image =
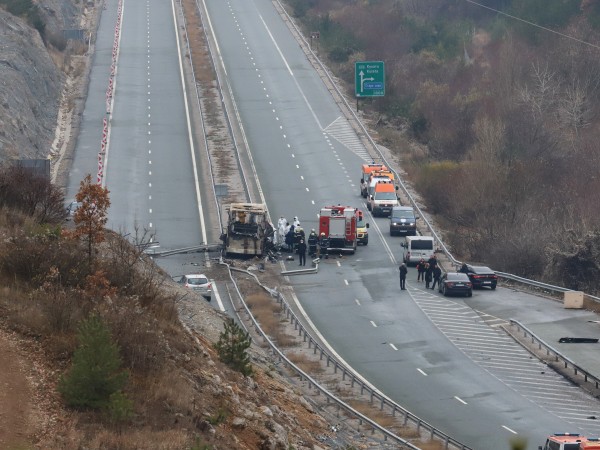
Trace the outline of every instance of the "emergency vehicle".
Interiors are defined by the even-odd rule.
[[[358,241],[357,232],[357,227],[360,218],[361,212],[356,208],[338,205],[321,208],[319,216],[319,237],[323,233],[329,240],[328,252],[334,251],[347,252],[354,254],[356,250]]]
[[[588,440],[584,437],[580,436],[579,434],[567,433],[557,433],[548,437],[544,446],[538,446],[539,450],[579,450],[582,448],[580,444]],[[586,448],[600,448],[600,447],[583,447]]]
[[[369,196],[367,206],[374,216],[390,216],[393,207],[400,206],[396,192],[397,188],[394,184],[392,180],[384,179],[376,182],[372,191]]]
[[[362,210],[358,210],[357,234],[357,238],[358,244],[361,244],[365,246],[368,245],[368,233],[369,223],[365,221],[365,216]]]
[[[371,164],[363,164],[361,167],[361,179],[360,183],[361,189],[361,194],[363,198],[367,198],[367,191],[371,176],[372,172],[378,172],[382,171],[387,172],[388,170],[386,166],[382,164],[377,164],[373,163]]]

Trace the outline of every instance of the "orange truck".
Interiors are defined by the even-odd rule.
[[[400,205],[396,192],[397,188],[392,180],[386,179],[376,182],[369,196],[367,206],[374,216],[383,216],[390,217],[393,207]]]
[[[600,449],[600,440],[589,438],[589,439],[578,434],[570,433],[556,433],[548,437],[544,446],[539,446],[538,450],[584,450],[582,449],[590,450],[594,449],[595,450]]]
[[[381,172],[379,171],[389,172],[386,166],[382,164],[377,164],[373,163],[371,164],[363,164],[361,167],[361,178],[360,182],[361,190],[361,194],[363,198],[367,198],[368,194],[367,193],[372,172]]]

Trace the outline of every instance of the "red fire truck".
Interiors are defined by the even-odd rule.
[[[361,213],[357,208],[339,205],[321,208],[319,216],[319,236],[324,236],[329,239],[328,251],[334,251],[355,253],[357,246],[357,226]]]

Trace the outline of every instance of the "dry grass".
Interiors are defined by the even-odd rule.
[[[347,403],[351,406],[356,410],[366,416],[370,418],[381,426],[387,428],[389,428],[396,424],[397,424],[397,419],[389,414],[385,412],[380,410],[366,401],[354,399],[350,399]]]
[[[147,405],[158,410],[152,411],[153,415],[159,415],[166,411],[170,414],[180,413],[186,415],[193,414],[193,407],[194,389],[189,380],[179,377],[173,377],[173,368],[164,368],[162,372],[145,380],[141,386],[140,393],[145,392],[150,394]]]
[[[302,353],[294,352],[290,352],[285,355],[297,366],[305,372],[311,374],[319,374],[324,372],[323,368],[320,361],[310,359],[306,354]]]
[[[402,424],[402,416],[395,417],[364,400],[359,400],[352,398],[346,402],[356,410],[369,418],[381,426],[391,430],[404,439],[416,441],[420,440],[420,436],[416,429],[412,427],[407,427]],[[441,442],[434,441],[429,441],[422,443],[418,441],[418,446],[423,450],[440,450],[444,448]]]

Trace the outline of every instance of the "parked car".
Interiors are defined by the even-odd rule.
[[[464,264],[460,271],[467,274],[473,285],[473,288],[478,288],[489,287],[493,290],[497,289],[496,288],[498,278],[494,271],[489,268],[485,266],[475,266]]]
[[[201,295],[209,301],[211,300],[212,294],[212,285],[210,281],[205,274],[188,274],[181,277],[179,283],[184,285],[187,288],[189,288]]]
[[[395,206],[392,210],[390,218],[390,235],[401,234],[416,236],[417,232],[416,221],[418,219],[412,207],[408,206]]]
[[[449,272],[442,275],[439,286],[439,292],[446,296],[452,294],[460,294],[468,297],[472,297],[472,291],[473,285],[467,274],[459,272]]]

